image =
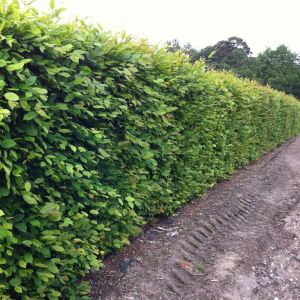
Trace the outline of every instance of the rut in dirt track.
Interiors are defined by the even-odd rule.
[[[266,155],[254,164],[242,170],[228,180],[218,184],[202,199],[186,205],[176,216],[160,221],[124,251],[107,258],[104,269],[97,273],[90,273],[89,278],[92,285],[92,299],[255,299],[300,299],[300,248],[299,244],[300,232],[300,137],[283,145],[273,152]]]

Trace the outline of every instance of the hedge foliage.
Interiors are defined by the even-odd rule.
[[[199,196],[219,179],[225,177],[236,169],[300,132],[300,104],[291,97],[249,81],[239,79],[230,74],[206,71],[202,61],[191,65],[185,55],[168,53],[163,49],[148,45],[145,41],[137,41],[123,34],[113,35],[79,21],[63,24],[58,21],[59,11],[53,10],[47,14],[40,15],[32,8],[20,9],[16,0],[8,3],[2,1],[0,5],[0,173],[0,299],[56,299],[60,298],[85,299],[86,287],[84,283],[78,284],[77,280],[91,268],[98,269],[101,265],[101,256],[128,243],[128,238],[136,233],[145,221],[158,214],[168,214],[190,199]]]

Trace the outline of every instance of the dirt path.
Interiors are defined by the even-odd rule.
[[[270,299],[274,300],[291,299],[300,299],[300,136],[263,157],[257,162],[241,170],[229,179],[218,184],[204,197],[188,204],[174,216],[160,220],[122,252],[108,257],[105,262],[105,268],[96,273],[90,273],[89,278],[92,283],[92,299],[166,299]]]

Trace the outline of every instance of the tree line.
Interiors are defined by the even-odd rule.
[[[246,41],[239,37],[234,36],[225,40],[219,41],[214,45],[206,47],[200,50],[196,49],[189,43],[182,46],[177,39],[167,42],[167,49],[172,52],[180,50],[189,56],[192,63],[199,59],[203,59],[212,67],[219,70],[227,70],[232,72],[239,76],[255,80],[264,85],[268,85],[278,90],[291,94],[300,99],[300,58],[299,54],[292,52],[287,46],[283,44],[274,49],[269,48],[255,56],[253,56],[250,48]]]

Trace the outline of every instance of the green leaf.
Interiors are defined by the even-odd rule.
[[[32,90],[37,93],[40,94],[47,94],[48,93],[47,89],[37,87],[33,87]]]
[[[27,263],[32,263],[33,261],[33,255],[31,253],[27,252],[28,253],[25,253],[23,257],[24,259]]]
[[[120,247],[121,249],[122,243],[120,240],[116,239],[113,241],[113,246],[114,244],[115,248],[119,249]]]
[[[35,184],[39,184],[45,181],[45,179],[41,177],[37,177],[39,178],[36,178],[34,182]]]
[[[41,222],[38,220],[33,220],[29,222],[31,223],[30,224],[34,225],[32,226],[40,227],[41,226]]]
[[[25,59],[20,62],[8,65],[6,68],[8,71],[17,71],[23,69],[24,65],[31,61],[31,59]]]
[[[4,187],[0,187],[0,196],[4,196],[4,197],[9,195],[10,194],[10,190],[8,188]]]
[[[15,145],[16,147],[16,142],[14,140],[10,139],[5,139],[1,141],[1,146],[6,149],[13,148]]]
[[[10,115],[11,112],[7,109],[0,109],[0,114],[9,115]]]
[[[3,265],[7,263],[5,262],[7,262],[5,258],[0,258],[0,265]]]
[[[25,133],[30,136],[37,136],[38,134],[38,129],[34,127],[32,127],[24,129]]]
[[[58,252],[64,252],[65,250],[62,246],[58,245],[54,245],[53,247],[52,245],[52,249]]]
[[[37,78],[35,76],[31,76],[27,78],[26,81],[26,85],[30,86],[35,83]]]
[[[74,172],[74,170],[72,166],[71,165],[67,165],[66,167],[66,171],[67,169],[68,173],[73,174]]]
[[[5,238],[3,237],[8,237],[12,236],[12,235],[11,231],[8,230],[2,227],[1,226],[0,224],[0,239]]]
[[[37,113],[33,111],[26,113],[23,118],[24,121],[26,121],[34,119],[37,115]]]
[[[31,190],[31,186],[30,182],[26,181],[28,182],[26,182],[24,187],[27,192],[29,192]]]
[[[47,117],[47,115],[45,111],[41,109],[37,109],[36,111],[39,115],[43,117]]]
[[[52,10],[55,9],[55,0],[50,0],[50,7]]]
[[[24,198],[25,202],[31,205],[33,205],[37,204],[37,203],[36,199],[29,195],[23,195],[23,200]]]
[[[40,209],[40,213],[43,214],[48,214],[57,209],[57,204],[49,202],[47,203]]]
[[[59,221],[61,218],[61,213],[59,210],[59,205],[51,202],[47,202],[40,210],[40,212],[43,217],[47,217],[53,221]]]
[[[7,222],[3,222],[2,224],[3,228],[7,229],[11,229],[10,230],[14,227],[13,226],[11,223]]]
[[[128,196],[125,198],[128,203],[129,206],[132,210],[134,208],[134,204],[135,200],[133,197],[129,196]]]
[[[57,130],[61,133],[68,133],[73,132],[71,130],[62,128],[62,129]]]
[[[111,156],[103,149],[99,148],[98,150],[100,154],[101,154],[103,158],[107,158]]]
[[[18,265],[22,268],[26,268],[27,264],[27,262],[23,260],[19,260]]]
[[[4,90],[3,89],[5,85],[5,81],[1,80],[0,81],[0,90]]]
[[[8,103],[9,107],[13,110],[17,105],[18,107],[18,102],[12,101],[8,101]]]
[[[8,92],[4,94],[4,96],[7,100],[12,101],[17,101],[19,100],[19,96],[16,94],[12,92]]]
[[[23,291],[21,287],[19,286],[14,286],[15,293],[16,292],[20,294],[22,294]]]
[[[2,67],[6,66],[8,62],[3,59],[0,59],[0,67]]]
[[[59,273],[59,269],[53,264],[49,264],[48,266],[48,270],[51,271],[51,272],[56,274]]]
[[[16,277],[12,279],[9,281],[9,284],[12,286],[19,286],[21,284],[21,280],[20,277]]]
[[[0,209],[0,217],[4,216],[6,214],[3,212],[4,211]]]
[[[27,232],[27,225],[24,223],[18,223],[14,225],[19,231],[23,232]]]

